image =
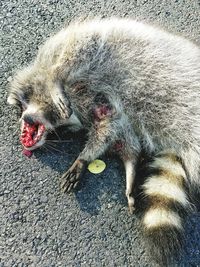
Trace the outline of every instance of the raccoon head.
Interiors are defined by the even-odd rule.
[[[72,112],[71,105],[64,91],[60,85],[55,83],[47,83],[44,78],[32,75],[28,69],[26,69],[16,75],[11,83],[10,93],[7,100],[9,104],[20,106],[21,112],[20,120],[21,124],[21,133],[20,140],[25,149],[29,150],[33,150],[43,145],[46,139],[47,133],[55,129],[56,127],[67,124],[69,123]]]

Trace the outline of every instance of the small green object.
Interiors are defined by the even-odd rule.
[[[96,174],[98,174],[102,172],[103,172],[106,167],[106,165],[104,161],[97,159],[93,161],[88,165],[88,169],[91,173]]]

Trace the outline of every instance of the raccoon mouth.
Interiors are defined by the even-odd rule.
[[[38,122],[34,123],[35,124],[30,124],[26,122],[24,122],[22,126],[22,134],[21,132],[20,140],[23,146],[27,148],[30,148],[37,144],[40,141],[46,130],[44,125]]]

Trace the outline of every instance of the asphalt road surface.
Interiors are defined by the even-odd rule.
[[[136,215],[128,215],[124,193],[125,189],[125,183],[123,170],[119,162],[115,159],[104,157],[107,167],[103,174],[93,175],[87,172],[82,186],[74,193],[68,195],[60,193],[59,182],[59,176],[69,167],[80,151],[82,142],[80,137],[67,136],[62,138],[67,142],[55,143],[55,147],[38,150],[31,159],[24,158],[20,144],[16,109],[6,106],[7,85],[15,70],[33,60],[39,46],[51,33],[55,32],[65,24],[77,17],[91,15],[132,17],[152,23],[181,34],[200,44],[200,2],[196,0],[153,1],[141,0],[96,1],[68,0],[0,0],[0,128],[0,180],[0,267],[13,267],[40,266],[44,267],[63,266],[93,266],[97,267],[128,266],[138,267],[157,266],[149,257],[139,227],[139,221]],[[186,228],[186,242],[184,251],[176,266],[200,266],[200,214],[197,212],[188,218]]]

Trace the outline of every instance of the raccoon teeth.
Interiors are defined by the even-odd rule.
[[[31,147],[35,145],[41,138],[43,134],[45,131],[45,126],[43,124],[36,122],[35,124],[31,124],[31,125],[26,122],[25,121],[22,132],[20,139],[21,142],[24,147]]]
[[[38,127],[38,136],[42,135],[44,133],[45,129],[44,125],[42,124],[41,123]]]

